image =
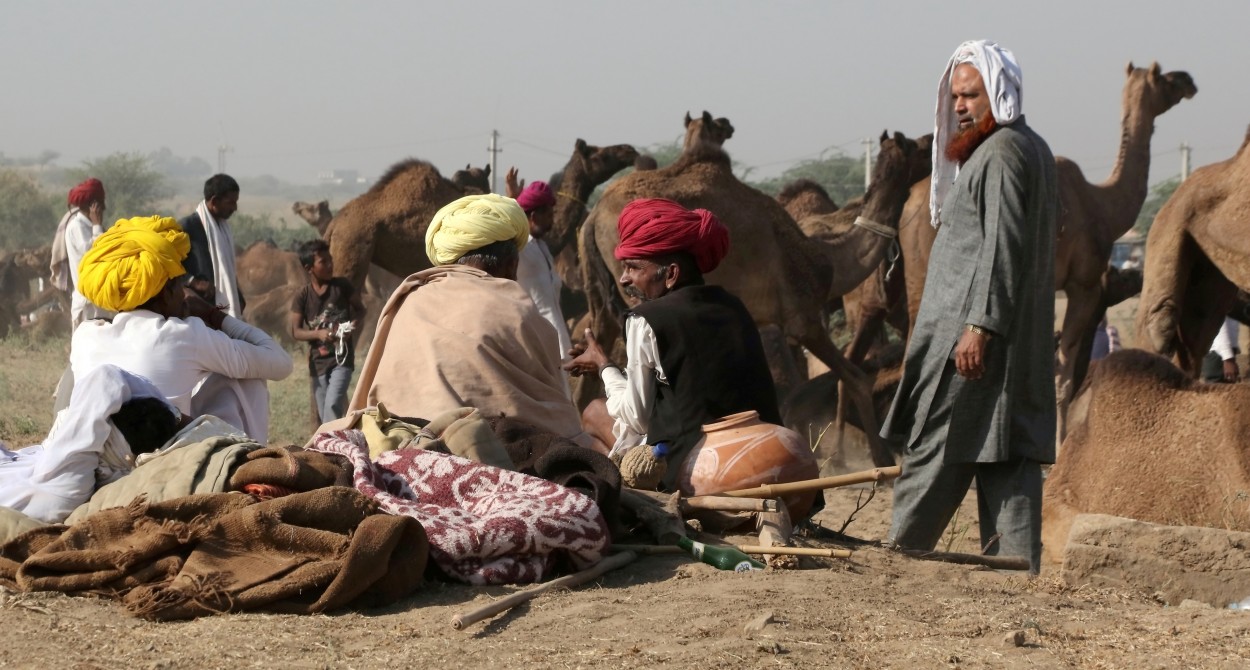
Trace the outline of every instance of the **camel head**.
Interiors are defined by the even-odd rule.
[[[891,137],[887,131],[883,131],[880,141],[880,147],[876,162],[874,166],[871,186],[884,185],[896,182],[901,183],[905,182],[908,187],[914,182],[910,180],[919,150],[917,141],[906,138],[901,132],[897,132]]]
[[[710,113],[705,110],[700,119],[695,119],[687,112],[685,120],[686,135],[683,144],[683,150],[690,150],[695,144],[710,144],[718,147],[723,145],[725,141],[732,137],[734,129],[727,118],[723,117],[714,119]]]
[[[320,235],[324,236],[326,230],[333,217],[327,199],[314,204],[298,201],[292,205],[292,212],[304,219],[310,225],[317,229]]]
[[[912,184],[918,183],[931,175],[932,169],[932,155],[933,133],[929,133],[915,139],[916,151],[912,161],[908,178]]]
[[[575,149],[572,164],[576,164],[588,180],[595,185],[601,184],[621,170],[634,164],[639,154],[633,146],[626,144],[621,144],[604,147],[589,145],[580,138],[575,141]]]
[[[484,193],[490,192],[490,185],[489,178],[491,171],[490,164],[486,165],[482,168],[475,168],[467,163],[465,169],[456,171],[451,178],[452,182],[467,194]]]
[[[1197,92],[1197,88],[1189,73],[1182,71],[1163,73],[1157,61],[1148,68],[1135,68],[1131,61],[1127,66],[1126,75],[1127,79],[1124,91],[1124,108],[1144,111],[1155,117],[1163,114],[1184,99],[1192,98]]]

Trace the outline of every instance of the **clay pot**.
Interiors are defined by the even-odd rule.
[[[703,427],[704,436],[682,464],[677,483],[683,495],[713,495],[723,491],[818,478],[819,469],[815,456],[806,441],[797,433],[784,427],[762,422],[756,411],[748,411],[724,417]],[[792,494],[783,498],[792,519],[796,521],[804,517],[815,499],[816,492]]]

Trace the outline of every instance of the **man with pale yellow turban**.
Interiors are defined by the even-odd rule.
[[[451,410],[474,406],[486,416],[507,415],[588,447],[592,441],[582,430],[579,415],[566,394],[556,349],[554,328],[541,316],[525,289],[515,282],[520,252],[529,237],[528,219],[514,199],[487,194],[467,196],[444,206],[434,217],[426,233],[427,254],[435,267],[410,275],[391,296],[384,307],[349,409],[356,410],[381,403],[394,415],[429,419]]]
[[[75,330],[71,348],[71,367],[76,378],[105,363],[147,378],[185,415],[216,415],[264,445],[268,435],[268,392],[265,380],[280,380],[290,374],[293,366],[289,355],[262,331],[232,317],[202,300],[186,301],[180,280],[191,242],[174,219],[156,216],[121,220],[95,241],[79,266],[80,290],[95,305],[118,313],[111,321],[89,320]]]

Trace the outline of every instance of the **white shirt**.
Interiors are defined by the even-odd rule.
[[[1240,323],[1233,319],[1227,317],[1217,334],[1210,351],[1219,355],[1222,361],[1234,360],[1239,344],[1239,333]]]
[[[65,242],[70,274],[71,310],[71,324],[73,328],[85,320],[110,317],[112,313],[93,304],[79,291],[79,265],[83,257],[91,247],[94,239],[103,233],[102,227],[91,222],[83,212],[79,211],[68,221],[65,232]]]
[[[631,314],[627,319],[625,327],[627,363],[623,371],[613,367],[604,368],[600,374],[605,387],[607,410],[615,421],[613,430],[616,440],[610,453],[614,455],[625,449],[645,442],[652,410],[655,402],[657,382],[667,383],[661,364],[654,332],[643,317]]]
[[[74,331],[71,346],[71,366],[76,379],[100,364],[108,363],[147,378],[183,413],[191,415],[191,397],[199,385],[213,372],[232,379],[253,379],[280,380],[289,375],[294,367],[290,356],[264,332],[240,320],[227,316],[220,331],[212,329],[196,316],[186,319],[164,317],[150,311],[141,309],[117,314],[112,321],[86,321]]]
[[[566,361],[568,352],[572,346],[570,334],[560,307],[560,297],[562,282],[554,267],[554,260],[545,242],[530,235],[528,243],[520,253],[517,275],[517,281],[528,293],[542,317],[555,327],[558,339],[557,358]]]

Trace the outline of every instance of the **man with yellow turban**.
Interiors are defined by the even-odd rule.
[[[219,417],[264,445],[268,435],[268,392],[265,380],[282,380],[293,370],[290,356],[264,332],[228,315],[202,300],[186,300],[180,279],[191,242],[174,219],[154,216],[118,221],[110,230],[97,238],[79,266],[80,290],[93,303],[118,314],[111,321],[89,320],[74,331],[71,349],[71,367],[76,378],[104,363],[147,378],[183,413],[194,417],[207,414]]]
[[[429,419],[447,411],[465,407],[477,408],[486,416],[507,415],[589,447],[591,440],[582,430],[579,415],[566,394],[556,346],[556,331],[540,314],[528,294],[516,281],[519,254],[526,244],[530,229],[524,212],[513,199],[491,194],[466,196],[443,207],[432,220],[426,234],[427,255],[435,267],[410,275],[387,300],[349,409],[356,410],[382,403],[392,414]]]

